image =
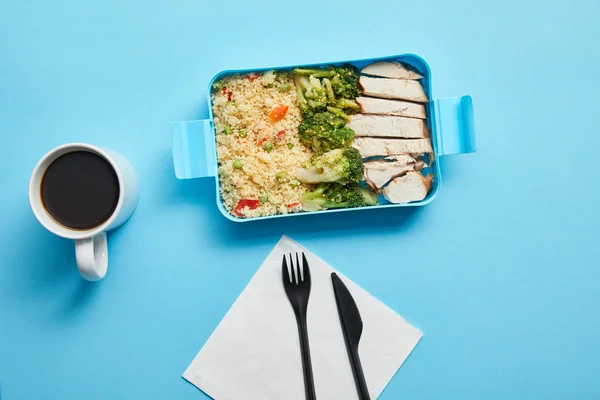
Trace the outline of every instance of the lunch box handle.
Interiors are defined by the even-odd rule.
[[[173,159],[174,163],[175,173],[178,179],[187,179],[207,177],[214,177],[216,174],[215,139],[214,141],[212,121],[207,119],[201,120],[182,122],[174,122],[171,126]]]
[[[476,152],[476,137],[474,123],[472,97],[466,96],[434,99],[435,121],[435,125],[437,132],[437,154],[442,156],[449,155],[471,153]]]

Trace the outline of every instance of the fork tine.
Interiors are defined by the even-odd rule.
[[[303,281],[310,283],[311,281],[310,270],[308,262],[304,253],[302,253],[303,267]]]
[[[291,282],[290,276],[286,259],[285,254],[283,255],[282,270],[282,277],[285,285],[289,285]]]
[[[292,278],[292,283],[296,285],[298,285],[299,281],[298,276],[298,268],[294,261],[292,254],[292,253],[289,254],[291,270]]]
[[[303,266],[300,262],[298,253],[296,253],[296,262],[298,270],[298,283],[303,282],[304,280]]]

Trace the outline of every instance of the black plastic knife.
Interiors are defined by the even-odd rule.
[[[351,366],[357,390],[360,400],[370,400],[369,394],[362,368],[358,353],[358,346],[362,333],[363,325],[359,310],[351,294],[345,285],[336,273],[332,273],[331,277],[342,329],[344,335],[347,351]]]

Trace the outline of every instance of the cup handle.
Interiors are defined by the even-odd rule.
[[[97,235],[90,238],[76,240],[75,242],[76,258],[77,266],[82,277],[89,281],[97,281],[101,279],[106,275],[108,264],[108,260],[107,237],[105,232],[102,232]]]

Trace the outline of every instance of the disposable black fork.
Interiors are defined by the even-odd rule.
[[[303,369],[306,400],[316,400],[308,336],[306,319],[308,302],[311,288],[311,280],[309,266],[304,253],[302,253],[302,266],[297,252],[295,263],[290,252],[289,257],[290,270],[284,254],[283,258],[282,271],[283,285],[288,298],[292,306],[297,322],[298,327]]]

